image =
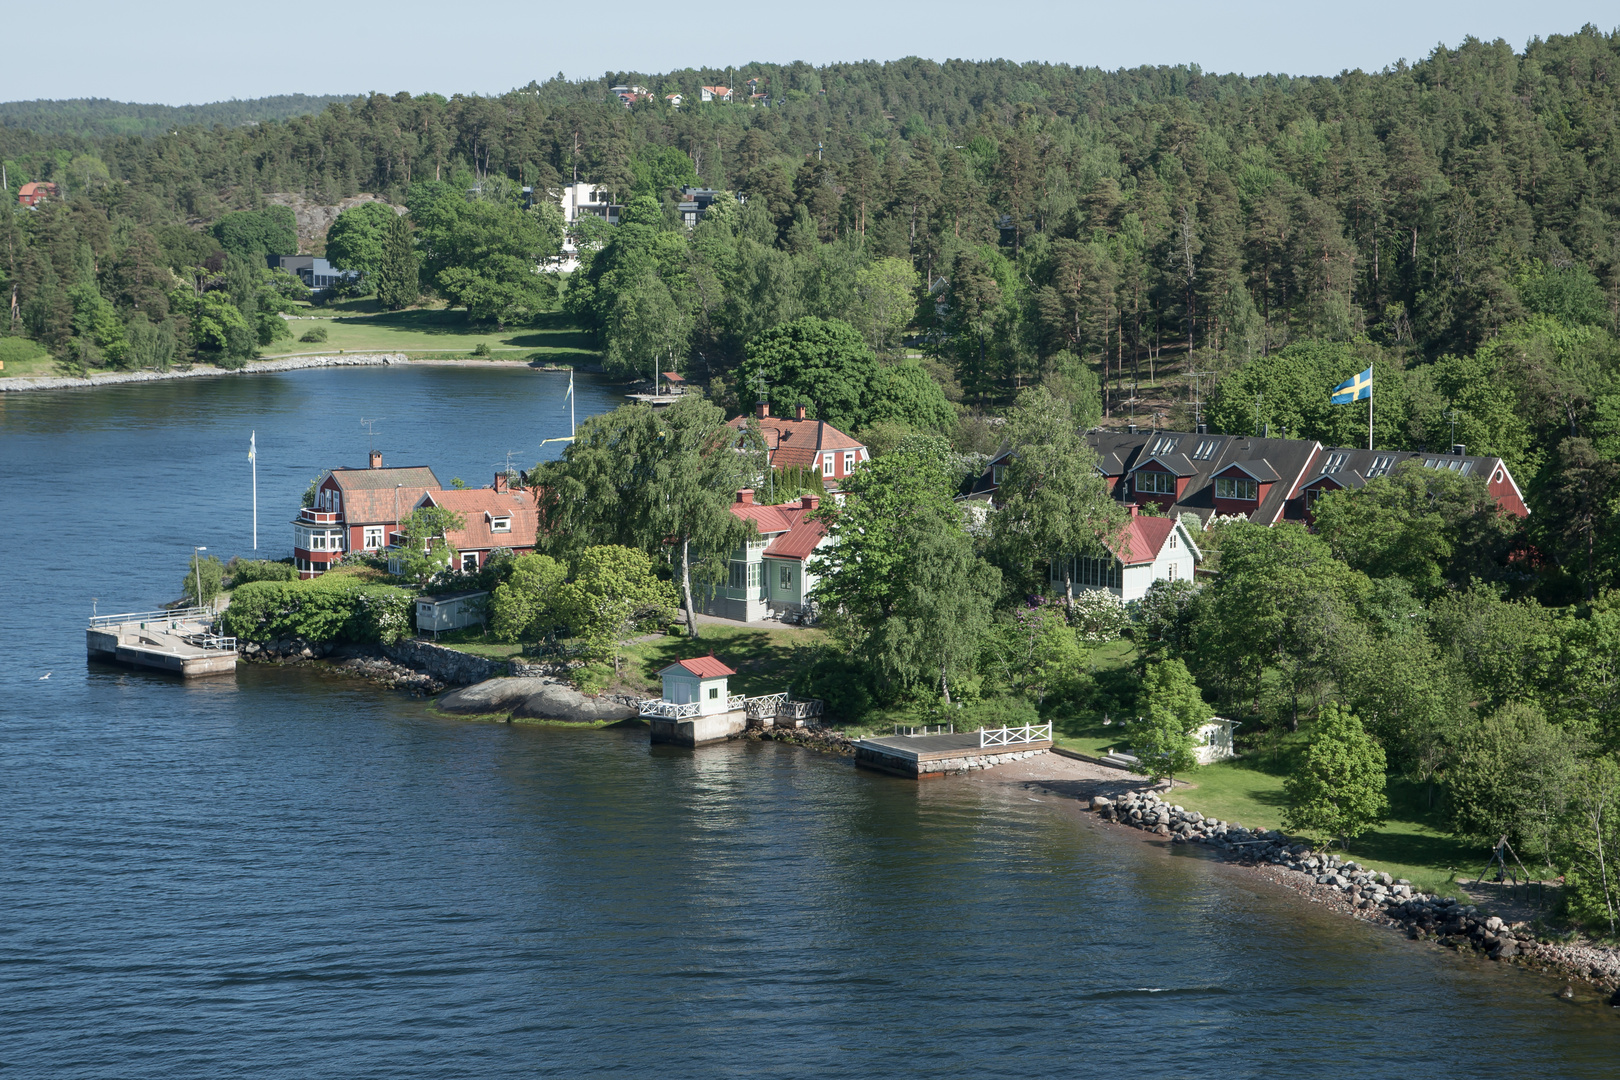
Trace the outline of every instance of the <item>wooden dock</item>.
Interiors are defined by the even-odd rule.
[[[177,674],[185,678],[234,673],[238,657],[235,638],[217,636],[212,629],[217,613],[210,608],[187,608],[92,617],[87,631],[87,652],[90,659],[124,664]]]
[[[951,773],[986,768],[1049,751],[1052,747],[1051,724],[1013,728],[989,729],[971,732],[922,735],[907,735],[862,739],[855,744],[856,765],[916,779],[936,777]]]

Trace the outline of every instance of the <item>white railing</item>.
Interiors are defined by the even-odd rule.
[[[741,694],[727,694],[727,705],[728,711],[746,708],[745,707],[747,700],[746,696]]]
[[[181,621],[212,621],[218,613],[213,608],[204,606],[195,606],[182,608],[115,614],[104,616],[97,615],[89,618],[89,628],[102,628],[130,623],[164,622],[173,623]]]
[[[699,716],[700,702],[678,703],[660,699],[647,699],[640,702],[638,715],[670,719],[681,719]]]
[[[1048,723],[1040,725],[1029,725],[1018,727],[1005,727],[998,729],[980,729],[979,747],[1015,745],[1044,740],[1051,741],[1052,725]]]
[[[954,723],[945,723],[933,725],[905,725],[896,723],[892,725],[894,735],[908,737],[923,736],[939,734],[954,734]]]
[[[746,699],[745,706],[747,713],[750,718],[772,717],[780,715],[782,707],[787,703],[788,696],[786,692],[764,695]]]
[[[823,715],[824,703],[821,699],[812,699],[805,701],[787,701],[778,707],[776,714],[779,718],[805,719],[810,717]]]
[[[206,650],[235,651],[237,647],[237,638],[233,636],[222,636],[210,634],[188,635],[185,640]]]

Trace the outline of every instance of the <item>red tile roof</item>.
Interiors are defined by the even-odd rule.
[[[418,504],[430,503],[453,511],[465,517],[465,528],[446,533],[446,540],[459,551],[492,549],[496,547],[531,548],[535,545],[538,531],[538,514],[532,493],[522,489],[494,490],[490,488],[427,491]],[[494,532],[492,526],[495,518],[510,518],[510,532]]]
[[[1113,538],[1104,542],[1109,550],[1126,566],[1150,563],[1154,561],[1177,522],[1173,518],[1136,516],[1132,518]]]
[[[864,445],[824,421],[767,416],[757,420],[767,448],[771,466],[780,469],[813,465],[818,451],[856,449],[864,449]],[[749,417],[743,416],[729,421],[728,425],[739,431],[746,429]]]
[[[714,678],[735,675],[734,671],[711,654],[707,656],[681,660],[660,672],[667,671],[674,667],[679,667],[700,678]]]
[[[430,467],[390,467],[373,469],[338,468],[331,471],[331,479],[342,494],[342,509],[347,525],[391,523],[409,513],[425,493],[442,487]]]
[[[770,506],[753,503],[735,502],[729,507],[734,516],[752,522],[763,536],[776,536],[763,553],[764,556],[802,560],[808,557],[826,534],[824,522],[807,520],[820,504],[808,505],[805,499],[797,503]]]

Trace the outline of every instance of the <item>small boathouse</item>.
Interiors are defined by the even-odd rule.
[[[185,608],[91,617],[87,631],[87,652],[90,659],[131,665],[191,677],[234,673],[238,656],[236,638],[216,635],[213,629],[218,614],[210,607]]]
[[[729,692],[729,678],[737,673],[712,655],[674,662],[659,672],[663,688],[662,698],[640,701],[638,713],[651,724],[651,742],[693,746],[723,741],[749,727],[791,726],[802,727],[809,718],[821,715],[823,703],[819,700],[793,702],[786,692],[750,698]]]
[[[987,768],[1047,752],[1053,747],[1051,723],[956,733],[908,734],[862,739],[855,744],[856,765],[915,779],[936,777],[956,772]]]

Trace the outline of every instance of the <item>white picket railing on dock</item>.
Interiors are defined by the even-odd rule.
[[[131,623],[163,623],[173,625],[179,622],[211,622],[218,614],[213,608],[204,606],[190,607],[106,615],[91,616],[88,624],[91,629],[108,627]]]
[[[979,733],[980,738],[979,743],[980,747],[1017,745],[1045,740],[1050,742],[1052,735],[1052,723],[1038,725],[1029,725],[1018,727],[1005,727],[998,729],[982,729]]]
[[[648,699],[640,702],[638,715],[669,719],[681,719],[699,716],[700,702],[677,703],[659,699]]]

